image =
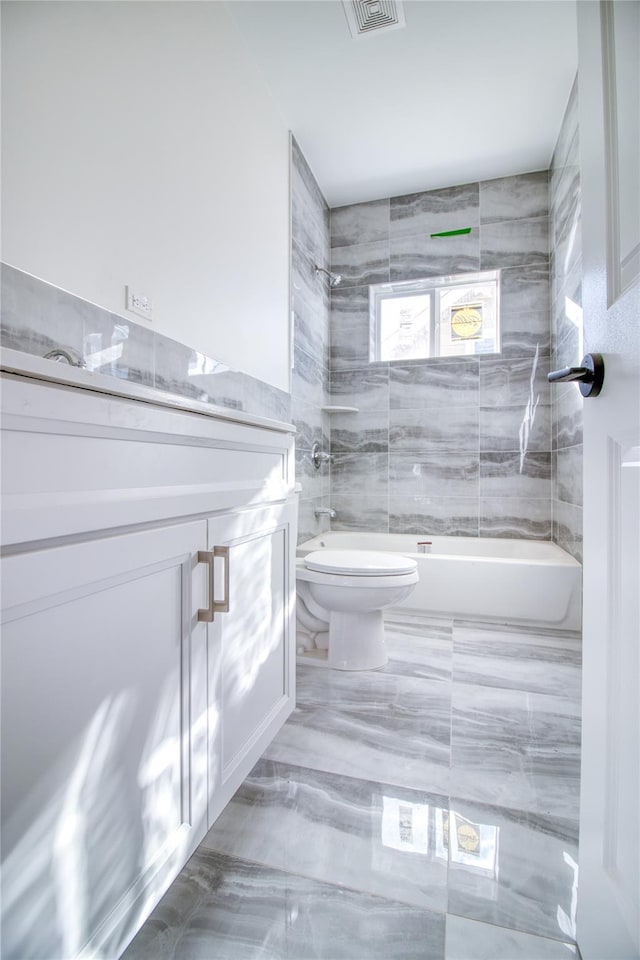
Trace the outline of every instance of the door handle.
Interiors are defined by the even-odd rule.
[[[199,622],[213,622],[215,613],[229,612],[229,547],[216,546],[212,551],[198,551],[197,562],[208,564],[207,576],[209,605],[198,610],[197,618]],[[214,562],[216,558],[224,559],[224,595],[222,601],[215,601],[214,583]]]
[[[604,362],[602,354],[586,354],[581,361],[582,367],[568,367],[548,373],[548,379],[549,383],[577,381],[581,394],[585,397],[597,397],[601,391],[604,379]]]

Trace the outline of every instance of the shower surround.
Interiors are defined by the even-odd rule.
[[[332,430],[331,502],[338,515],[331,528],[398,533],[552,539],[551,395],[546,377],[550,361],[549,232],[548,172],[543,171],[336,208],[331,211],[331,269],[344,277],[331,296],[331,403],[358,406],[358,412],[335,418]],[[485,270],[501,269],[502,354],[388,363],[369,363],[369,284]],[[471,234],[435,239],[429,234],[469,227]]]

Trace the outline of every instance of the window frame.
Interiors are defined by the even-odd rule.
[[[369,317],[370,339],[369,363],[402,363],[432,360],[454,360],[483,356],[498,356],[502,354],[500,303],[501,281],[501,270],[494,268],[489,270],[481,270],[459,274],[452,274],[401,281],[393,281],[370,285],[369,290]],[[489,351],[474,353],[443,354],[439,353],[440,342],[440,303],[443,295],[458,286],[467,286],[474,283],[486,283],[495,282],[495,326],[494,349]],[[382,343],[381,304],[386,301],[413,296],[426,296],[429,301],[430,316],[429,329],[429,354],[425,356],[383,359],[382,354]],[[461,340],[461,343],[472,342]]]

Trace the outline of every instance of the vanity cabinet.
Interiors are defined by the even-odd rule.
[[[293,609],[296,502],[293,493],[293,433],[289,426],[201,414],[11,375],[3,381],[2,726],[2,958],[119,956],[292,710],[295,697]]]

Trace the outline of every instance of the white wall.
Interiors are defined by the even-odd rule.
[[[124,316],[126,283],[153,301],[152,328],[283,389],[289,389],[289,238],[288,131],[222,2],[24,2],[2,3],[3,63],[2,260]]]

